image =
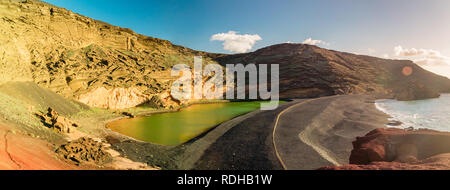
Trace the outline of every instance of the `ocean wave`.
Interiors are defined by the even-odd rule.
[[[450,132],[450,94],[443,94],[440,98],[434,99],[414,101],[405,101],[389,100],[385,99],[376,101],[375,105],[377,109],[391,116],[390,121],[399,121],[403,123],[402,125],[394,127],[400,128],[412,127],[417,129],[418,128],[424,128],[436,130],[441,131],[445,131]],[[385,125],[388,127],[392,127],[394,126]]]

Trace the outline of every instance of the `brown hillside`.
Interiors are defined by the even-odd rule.
[[[304,44],[286,44],[275,45],[261,49],[251,53],[233,55],[218,57],[217,61],[223,65],[240,63],[245,64],[251,63],[262,64],[280,64],[280,96],[283,98],[301,98],[345,94],[375,93],[382,95],[394,95],[399,99],[418,99],[435,97],[444,92],[450,92],[450,80],[427,71],[410,61],[402,60],[392,60],[335,51]],[[412,74],[402,72],[404,68],[411,68]]]
[[[398,99],[406,100],[436,97],[442,92],[450,92],[450,81],[446,78],[438,76],[421,68],[410,61],[389,60],[328,50],[314,46],[298,44],[281,44],[267,47],[248,54],[227,55],[207,53],[193,50],[172,44],[168,41],[137,34],[129,29],[118,27],[77,14],[70,11],[41,2],[29,1],[0,1],[0,85],[12,81],[30,81],[70,99],[74,99],[91,106],[116,109],[133,107],[151,101],[157,104],[172,102],[168,92],[174,78],[170,76],[170,68],[175,64],[183,63],[192,64],[194,55],[203,56],[207,63],[235,64],[239,63],[280,64],[280,90],[282,98],[316,97],[325,95],[371,93],[395,95]],[[406,67],[412,68],[412,74],[405,76],[401,71]]]
[[[175,64],[184,63],[188,64],[193,62],[193,55],[204,56],[207,62],[211,62],[210,58],[218,55],[196,51],[180,46],[174,45],[168,41],[137,34],[131,30],[115,26],[74,13],[63,8],[56,7],[39,1],[0,1],[0,84],[12,81],[32,81],[43,87],[47,88],[68,98],[74,98],[92,106],[92,102],[96,101],[100,107],[115,108],[131,107],[149,100],[155,95],[160,95],[165,93],[173,80],[170,76],[170,67]],[[121,101],[129,97],[133,97],[130,104]],[[102,96],[104,102],[98,102],[98,96]]]

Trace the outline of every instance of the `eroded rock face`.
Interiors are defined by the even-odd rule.
[[[103,88],[111,89],[123,88],[114,92],[122,96],[123,89],[132,88],[140,88],[141,93],[150,96],[159,95],[167,90],[175,78],[170,76],[170,68],[176,64],[193,64],[193,55],[202,56],[206,62],[213,62],[211,59],[220,55],[192,50],[181,46],[175,45],[168,41],[138,34],[129,29],[115,26],[74,13],[68,10],[39,1],[0,1],[0,62],[0,84],[12,81],[30,81],[70,99],[76,99],[81,95],[89,94]],[[99,104],[108,107],[121,107],[128,104],[133,105],[143,99],[134,97],[124,102],[113,103],[109,97]],[[94,104],[95,98],[88,103]]]
[[[41,119],[44,124],[44,125],[57,132],[62,133],[71,133],[73,129],[71,128],[75,127],[79,127],[77,126],[79,125],[64,117],[59,115],[54,109],[50,108],[48,108],[48,113],[46,114],[37,114]]]
[[[202,52],[175,45],[168,41],[138,34],[129,29],[115,26],[74,13],[68,10],[39,1],[0,1],[0,80],[0,84],[12,81],[30,81],[70,99],[80,99],[90,105],[98,105],[98,107],[123,108],[138,104],[147,99],[156,96],[170,105],[177,103],[168,101],[166,95],[176,77],[172,77],[170,70],[172,66],[182,63],[193,66],[193,56],[203,56],[204,63],[237,64],[280,64],[280,98],[307,98],[340,94],[359,94],[363,93],[390,94],[393,89],[401,89],[412,79],[420,81],[427,87],[439,93],[450,92],[450,80],[444,77],[440,77],[423,69],[410,61],[390,60],[329,50],[303,44],[280,44],[266,47],[251,53],[227,55]],[[435,93],[416,93],[417,88],[410,88],[413,92],[406,91],[400,93],[399,98],[413,99],[434,97]],[[407,77],[401,72],[405,66],[411,67]],[[107,92],[114,94],[98,99],[98,95]],[[141,89],[139,93],[132,89],[135,88]],[[112,91],[104,89],[117,89]]]
[[[168,108],[180,106],[180,105],[189,103],[191,100],[178,101],[171,96],[170,92],[165,92],[158,95],[152,95],[144,94],[141,89],[135,87],[125,88],[115,88],[109,89],[101,87],[93,91],[79,96],[78,101],[90,106],[108,109],[125,109],[134,107],[145,104],[147,106],[159,109],[164,108]]]
[[[93,107],[96,107],[110,109],[124,109],[134,107],[138,105],[142,104],[148,101],[149,99],[148,95],[143,94],[141,90],[137,88],[133,87],[129,88],[116,88],[108,89],[104,87],[100,87],[91,92],[81,95],[77,100],[81,102]]]
[[[450,169],[450,138],[450,133],[423,129],[419,130],[406,130],[394,128],[378,129],[372,131],[363,137],[358,137],[353,143],[353,149],[349,161],[350,165],[339,167],[325,167],[320,169],[335,169],[339,170],[364,169]]]
[[[84,137],[60,146],[55,152],[65,159],[75,162],[76,164],[89,163],[101,165],[110,162],[112,158],[111,154],[106,151],[102,143],[96,141],[90,138]]]

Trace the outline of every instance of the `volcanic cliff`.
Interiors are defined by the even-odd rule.
[[[170,76],[170,68],[174,65],[180,63],[192,64],[194,55],[202,56],[205,63],[235,64],[239,63],[280,64],[280,98],[305,98],[341,94],[350,94],[371,93],[406,100],[438,97],[441,92],[450,92],[450,80],[427,71],[410,61],[398,60],[390,60],[323,49],[316,46],[300,44],[281,44],[268,47],[249,53],[232,55],[216,54],[197,51],[173,44],[168,41],[138,34],[129,29],[115,26],[74,13],[68,10],[38,1],[25,0],[27,1],[0,1],[0,84],[15,81],[33,82],[44,88],[49,89],[69,99],[73,99],[93,107],[116,109],[128,108],[147,103],[158,106],[166,106],[176,103],[170,96],[170,87],[175,78]]]
[[[425,70],[411,61],[405,60],[391,60],[324,49],[313,45],[285,43],[271,46],[249,53],[224,56],[218,57],[216,60],[223,65],[241,63],[245,65],[250,63],[261,64],[279,64],[280,70],[280,97],[285,98],[306,98],[333,95],[352,94],[359,94],[363,93],[374,94],[390,98],[394,97],[400,100],[407,100],[433,98],[438,97],[440,93],[450,92],[450,81],[447,77],[440,76]]]
[[[440,93],[450,92],[450,80],[427,71],[410,61],[402,60],[391,60],[340,52],[302,44],[279,44],[260,49],[251,53],[231,55],[219,54],[197,51],[174,44],[168,41],[138,34],[129,29],[110,25],[37,0],[1,0],[0,5],[0,132],[2,137],[0,154],[1,168],[37,169],[44,168],[49,169],[73,167],[54,158],[54,147],[70,147],[63,152],[65,158],[80,160],[79,156],[71,157],[71,146],[74,150],[80,147],[87,151],[98,148],[98,146],[84,147],[83,142],[91,144],[90,140],[66,142],[85,132],[106,139],[112,134],[105,128],[106,122],[123,116],[125,112],[114,110],[133,108],[143,103],[156,108],[177,106],[183,103],[175,100],[171,97],[170,88],[177,77],[171,77],[171,67],[176,64],[184,63],[192,66],[195,56],[202,56],[204,63],[235,64],[280,64],[280,98],[305,98],[343,94],[373,94],[384,97],[408,100],[438,97]],[[74,132],[71,137],[57,132]],[[140,113],[155,110],[143,108]],[[57,164],[51,165],[41,164],[46,161]],[[47,110],[54,114],[48,115]]]
[[[68,10],[38,1],[0,1],[0,84],[12,81],[32,81],[44,88],[49,89],[70,99],[74,99],[91,106],[116,109],[136,106],[150,100],[155,96],[166,94],[174,78],[170,76],[170,68],[175,64],[183,63],[188,64],[193,63],[193,55],[203,56],[206,62],[212,62],[210,58],[218,55],[196,51],[180,46],[174,45],[168,41],[137,34],[129,29],[115,26],[74,13]]]

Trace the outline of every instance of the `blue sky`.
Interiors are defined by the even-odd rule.
[[[450,1],[444,0],[308,0],[188,0],[128,0],[43,0],[49,3],[66,8],[80,14],[118,26],[130,28],[139,33],[168,40],[176,44],[203,51],[229,53],[222,45],[222,41],[211,41],[211,36],[218,33],[226,33],[230,31],[236,31],[240,34],[258,35],[262,40],[258,40],[252,47],[251,51],[267,46],[288,41],[299,43],[310,37],[314,40],[320,40],[325,42],[317,45],[330,49],[390,58],[404,57],[419,60],[426,59],[430,52],[438,52],[442,58],[448,61],[446,55],[450,55]],[[417,57],[413,57],[407,52],[418,50]],[[393,48],[401,46],[403,51],[395,52]]]

